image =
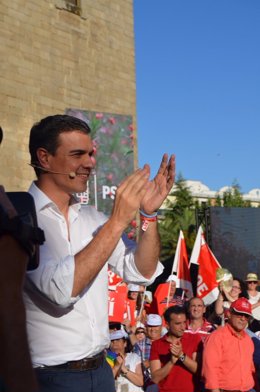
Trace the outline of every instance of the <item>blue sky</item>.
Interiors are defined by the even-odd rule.
[[[240,184],[243,194],[254,188],[260,188],[260,0],[134,0],[137,107],[138,157],[140,166],[147,162],[151,164],[152,174],[156,172],[161,156],[165,152],[176,154],[177,173],[181,173],[185,179],[201,181],[212,190],[217,190],[226,185],[231,185],[235,180]]]

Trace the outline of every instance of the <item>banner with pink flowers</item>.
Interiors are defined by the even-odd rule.
[[[82,204],[87,204],[94,205],[98,210],[103,212],[108,215],[110,214],[113,204],[117,187],[124,178],[134,171],[133,132],[132,116],[90,111],[75,109],[67,109],[66,114],[79,118],[87,123],[91,129],[91,139],[92,137],[95,152],[96,166],[89,181],[85,193],[75,194]]]

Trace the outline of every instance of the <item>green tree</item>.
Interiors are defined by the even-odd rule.
[[[161,237],[162,246],[161,257],[162,260],[172,259],[175,253],[180,230],[182,230],[185,238],[188,254],[191,250],[195,239],[195,205],[191,193],[185,184],[185,181],[181,174],[177,178],[174,189],[169,198],[166,204],[166,208],[159,224],[159,229]]]
[[[220,195],[218,194],[215,201],[215,206],[217,207],[221,207],[222,205],[222,201]]]
[[[240,185],[235,181],[234,181],[230,189],[229,189],[223,193],[222,202],[222,204],[220,201],[220,206],[227,207],[251,207],[251,205],[249,201],[245,201],[243,198],[241,191]],[[217,199],[220,200],[220,199],[221,198]]]

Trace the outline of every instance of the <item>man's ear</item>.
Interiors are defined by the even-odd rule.
[[[38,148],[36,153],[38,158],[39,166],[43,167],[44,168],[49,168],[49,153],[46,149],[42,148]]]
[[[226,310],[226,314],[228,319],[229,320],[231,316],[231,311],[230,310]]]

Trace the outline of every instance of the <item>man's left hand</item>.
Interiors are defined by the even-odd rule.
[[[168,154],[164,154],[158,171],[156,175],[153,180],[149,182],[149,186],[145,195],[142,200],[141,204],[141,208],[146,214],[151,214],[158,210],[168,195],[174,183],[175,177],[175,156],[172,154],[168,161]]]

